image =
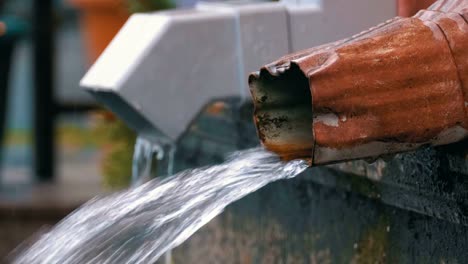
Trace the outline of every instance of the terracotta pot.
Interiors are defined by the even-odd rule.
[[[6,28],[4,23],[2,22],[0,22],[0,36],[1,36],[6,32]]]
[[[81,10],[81,28],[87,52],[88,61],[91,65],[96,60],[126,21],[130,15],[128,9],[123,0],[68,0],[72,5]]]

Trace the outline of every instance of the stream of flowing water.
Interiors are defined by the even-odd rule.
[[[258,148],[233,153],[223,164],[184,171],[169,177],[157,178],[135,188],[108,196],[91,200],[59,223],[50,231],[41,236],[33,245],[17,254],[13,262],[30,264],[39,263],[56,264],[85,263],[153,263],[167,251],[181,244],[200,228],[223,211],[226,206],[276,180],[292,178],[307,169],[307,162],[300,160],[282,162],[277,156],[262,149]]]

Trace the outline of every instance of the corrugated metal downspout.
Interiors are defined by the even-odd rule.
[[[271,64],[264,66],[260,71],[251,75],[249,81],[256,110],[254,116],[260,139],[267,149],[277,152],[285,159],[310,159],[312,164],[323,164],[353,159],[377,157],[386,154],[412,150],[424,145],[438,145],[451,143],[467,138],[468,118],[468,0],[441,0],[410,18],[395,18],[350,38],[286,56]]]

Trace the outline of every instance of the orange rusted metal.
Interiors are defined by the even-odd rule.
[[[249,81],[256,109],[254,116],[259,136],[266,148],[279,154],[286,159],[304,158],[312,159],[312,164],[323,164],[352,159],[376,157],[385,154],[411,150],[423,145],[440,145],[458,141],[468,137],[468,0],[443,0],[435,3],[427,10],[423,10],[410,18],[395,18],[350,38],[286,56],[251,75]]]

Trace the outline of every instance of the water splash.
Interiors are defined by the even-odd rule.
[[[277,156],[262,149],[252,149],[234,153],[223,164],[185,171],[170,177],[155,179],[134,189],[90,201],[66,218],[29,248],[21,253],[13,263],[61,263],[153,263],[165,252],[181,244],[200,228],[223,211],[226,206],[273,181],[295,177],[307,168],[307,162],[298,160],[284,163]]]
[[[134,151],[132,166],[132,186],[138,186],[148,181],[156,176],[165,176],[173,174],[173,167],[175,147],[174,145],[166,142],[162,142],[157,139],[153,139],[144,135],[139,135],[136,140]]]

